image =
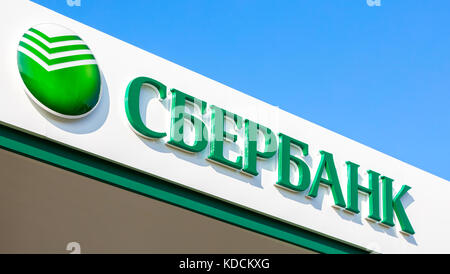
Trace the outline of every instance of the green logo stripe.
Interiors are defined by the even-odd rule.
[[[19,44],[19,45],[33,53],[35,55],[49,66],[64,63],[75,61],[86,60],[95,60],[95,57],[91,54],[83,54],[70,56],[62,57],[51,59],[49,59],[44,55],[33,47],[22,41]]]
[[[34,28],[31,28],[28,30],[36,34],[45,40],[50,43],[61,42],[66,41],[77,40],[81,40],[81,38],[75,35],[68,35],[53,37],[49,37],[43,33],[38,30]]]
[[[86,65],[68,68],[52,71],[47,71],[31,58],[21,52],[18,53],[20,73],[23,80],[30,94],[41,104],[55,112],[68,116],[77,116],[85,114],[94,108],[100,98],[100,87],[101,83],[99,71],[97,65]]]
[[[32,36],[28,34],[24,34],[23,38],[26,38],[31,41],[50,54],[58,53],[75,50],[89,50],[88,46],[83,44],[73,45],[62,46],[53,48],[50,48],[39,40]]]

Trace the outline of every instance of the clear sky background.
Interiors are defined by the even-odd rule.
[[[329,129],[450,181],[450,0],[381,0],[381,6],[368,6],[365,0],[299,0],[273,1],[257,0],[126,0],[81,0],[81,6],[68,6],[66,0],[32,0],[35,2],[180,65]]]

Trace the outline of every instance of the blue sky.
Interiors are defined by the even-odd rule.
[[[168,1],[136,0],[132,1],[96,0],[81,0],[81,6],[68,6],[66,0],[35,0],[33,1],[150,52],[292,113],[450,181],[450,108],[450,1],[381,0],[381,6],[368,7],[366,0],[303,0],[293,1],[238,0],[214,1],[210,0]]]

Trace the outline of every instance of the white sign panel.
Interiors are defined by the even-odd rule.
[[[450,205],[446,195],[450,193],[450,184],[444,180],[356,142],[198,74],[54,12],[31,2],[15,0],[3,3],[0,12],[0,37],[0,89],[3,97],[0,103],[0,122],[5,124],[174,183],[349,244],[383,253],[450,253],[450,238],[447,233],[450,229]],[[266,159],[257,159],[257,176],[214,160],[212,155],[213,105],[271,129],[276,137],[277,152]],[[38,62],[43,59],[42,67],[49,71],[55,71],[77,65],[98,64],[101,95],[87,94],[91,100],[86,109],[65,109],[50,111],[51,100],[40,99],[30,85],[18,71],[18,51]],[[209,139],[205,148],[198,152],[187,152],[169,143],[173,111],[174,92],[170,89],[175,89],[196,99],[182,110],[203,122]],[[149,77],[166,86],[167,97],[161,96],[147,86],[143,86],[138,105],[141,118],[146,128],[167,134],[160,138],[148,138],[131,125],[125,103],[130,82],[138,77]],[[361,213],[352,212],[348,195],[349,161],[360,165],[354,178],[359,185],[369,188],[369,169],[379,174],[379,220],[371,219],[370,195],[361,192],[357,194],[356,207]],[[302,191],[294,191],[280,184],[280,133],[307,145],[307,151],[301,151],[299,144],[291,143],[289,180],[294,187],[302,175],[307,183]],[[224,141],[223,156],[236,164],[239,157],[245,157],[246,137],[244,121],[239,129],[239,118],[225,120],[225,131],[235,135],[236,141]],[[47,41],[47,49],[77,45],[78,54],[52,51],[48,53],[39,42],[46,43],[38,33],[29,29],[46,23],[64,27],[65,31],[57,28],[43,28],[50,38],[77,35],[83,40],[73,43],[56,40]],[[184,140],[189,146],[194,143],[195,128],[188,121],[184,121]],[[297,164],[293,158],[300,159],[310,172],[308,181]],[[413,231],[400,224],[398,219],[402,212],[406,214]],[[264,139],[260,133],[257,141],[259,150],[264,150]],[[78,77],[69,78],[73,85],[80,85]],[[334,169],[339,182],[328,183],[332,178]],[[274,91],[283,96],[282,89],[274,85]],[[203,114],[198,99],[206,103]],[[24,60],[20,71],[29,70]],[[389,177],[392,181],[392,194],[389,188]],[[392,216],[393,225],[389,224],[389,212]],[[396,193],[406,191],[396,200]],[[339,206],[339,192],[344,200]],[[326,152],[333,158],[324,159]],[[73,113],[74,120],[67,114]],[[88,44],[89,50],[82,47]]]

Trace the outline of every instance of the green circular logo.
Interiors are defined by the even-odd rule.
[[[70,30],[55,24],[42,24],[30,28],[23,36],[19,44],[17,58],[19,71],[26,88],[27,94],[40,106],[51,113],[66,118],[79,118],[87,115],[94,109],[100,100],[101,86],[101,76],[96,60],[89,48],[80,37]]]

